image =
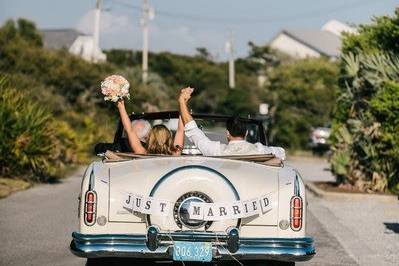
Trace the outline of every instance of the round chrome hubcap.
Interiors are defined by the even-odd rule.
[[[199,192],[190,192],[181,196],[177,201],[174,207],[174,216],[176,224],[181,228],[184,226],[193,229],[198,229],[205,225],[205,229],[208,229],[211,224],[209,221],[195,220],[189,218],[189,208],[191,203],[196,202],[201,202],[208,203],[212,202],[208,196],[203,193]]]

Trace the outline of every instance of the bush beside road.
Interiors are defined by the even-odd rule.
[[[334,113],[332,137],[333,146],[332,167],[340,182],[366,192],[381,192],[390,191],[394,193],[399,193],[399,68],[399,7],[393,17],[383,16],[374,18],[372,23],[360,26],[357,34],[347,35],[343,40],[343,53],[341,64],[340,90]]]
[[[62,177],[71,165],[87,161],[94,144],[100,140],[104,141],[111,138],[110,128],[115,125],[105,107],[98,105],[99,94],[97,87],[102,78],[108,74],[113,69],[108,66],[101,64],[91,64],[62,50],[57,51],[43,48],[40,34],[33,23],[24,19],[20,19],[16,22],[9,20],[0,28],[0,131],[0,176],[8,178],[23,179],[29,182],[46,182]]]

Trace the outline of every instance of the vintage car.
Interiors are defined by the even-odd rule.
[[[99,262],[99,258],[126,257],[134,259],[146,259],[160,261],[190,261],[209,262],[238,261],[246,265],[267,261],[273,265],[293,265],[297,261],[311,260],[315,253],[313,239],[306,234],[307,203],[304,184],[298,172],[270,154],[260,155],[214,157],[203,157],[200,152],[190,141],[186,140],[182,156],[150,155],[135,155],[130,152],[122,126],[120,122],[113,143],[101,144],[96,147],[96,152],[103,152],[101,160],[91,163],[83,176],[79,201],[79,230],[72,234],[71,250],[76,256],[88,258],[88,264]],[[227,116],[192,114],[200,128],[212,139],[226,142],[224,126]],[[131,119],[146,119],[153,124],[162,123],[174,130],[179,112],[161,112],[148,114],[130,115]],[[248,128],[248,141],[267,144],[262,120],[244,119]]]

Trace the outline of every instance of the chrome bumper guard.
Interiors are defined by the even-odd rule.
[[[233,253],[229,251],[227,247],[229,240],[229,236],[224,233],[219,234],[204,232],[173,232],[169,233],[161,232],[157,235],[157,246],[155,250],[151,251],[148,247],[148,239],[147,235],[111,235],[107,234],[95,235],[88,235],[75,232],[72,235],[73,239],[70,245],[70,249],[76,256],[88,258],[105,257],[127,257],[144,259],[167,260],[172,260],[173,256],[173,241],[208,242],[212,242],[213,256],[214,260],[230,260],[234,259],[243,260],[257,260],[304,261],[309,260],[315,255],[315,250],[312,237],[298,238],[239,238],[239,246],[237,251]]]

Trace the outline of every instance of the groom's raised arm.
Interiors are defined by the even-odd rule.
[[[193,121],[193,118],[190,113],[187,104],[188,101],[191,97],[191,93],[192,95],[193,89],[189,87],[187,88],[182,89],[178,100],[179,104],[180,112],[183,123],[185,125],[190,122]]]
[[[197,127],[197,125],[192,116],[187,105],[188,101],[191,97],[193,90],[192,88],[186,88],[181,90],[181,94],[180,94],[178,102],[179,102],[180,113],[183,123],[185,126],[185,134],[195,145],[201,152],[205,156],[216,156],[220,155],[221,151],[220,142],[216,141],[212,141],[204,134],[202,130]]]

